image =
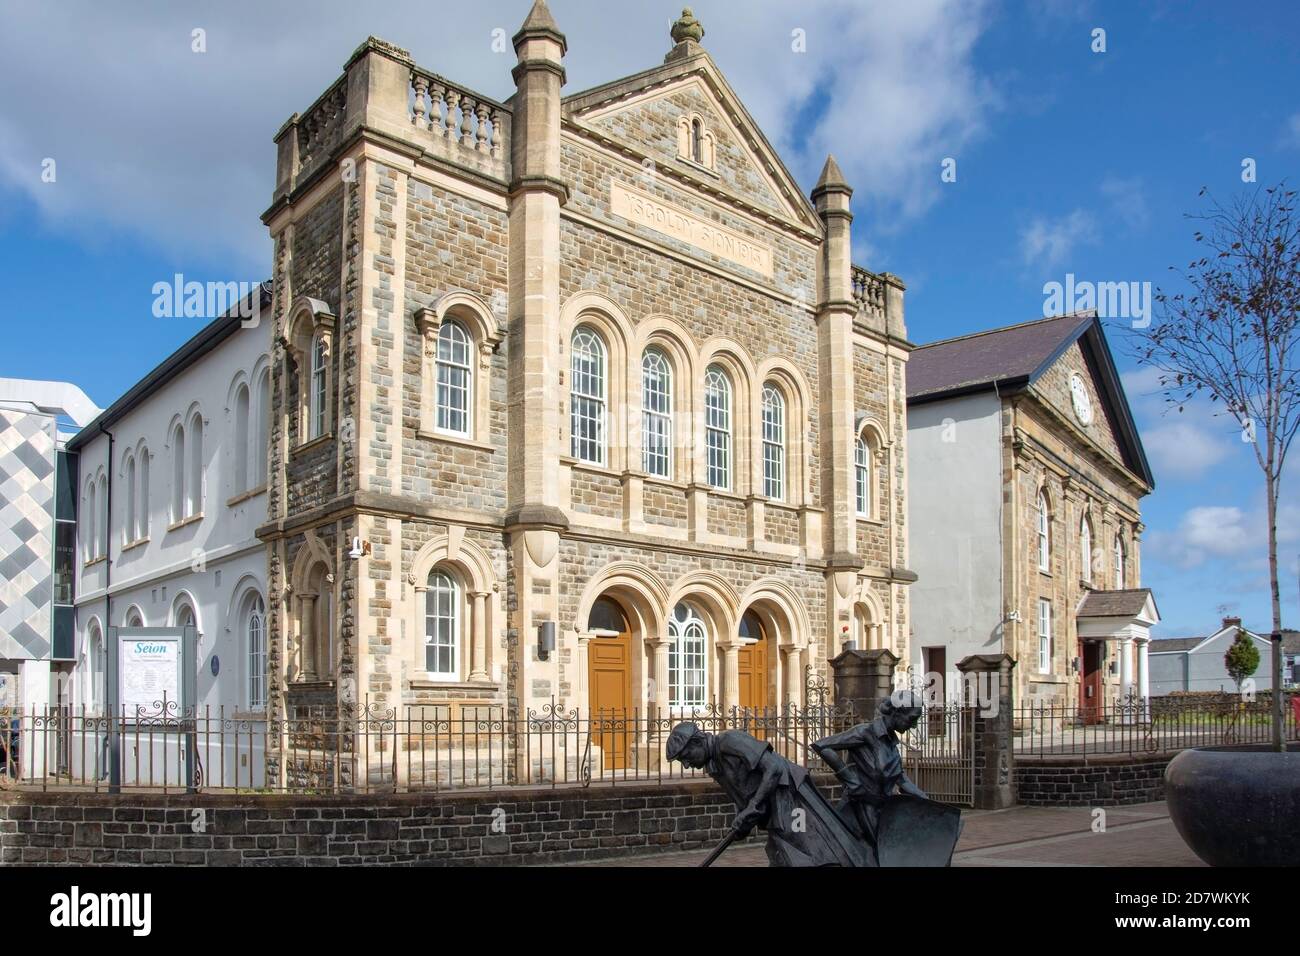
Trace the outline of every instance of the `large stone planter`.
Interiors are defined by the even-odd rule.
[[[1286,753],[1276,753],[1266,746],[1190,749],[1172,759],[1165,772],[1166,798],[1171,817],[1184,841],[1201,859],[1212,866],[1300,866],[1300,748],[1293,744]]]

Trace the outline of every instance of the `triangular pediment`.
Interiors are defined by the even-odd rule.
[[[787,168],[709,56],[701,53],[565,98],[565,118],[605,138],[695,176],[714,191],[732,196],[770,215],[815,231],[822,230],[814,210]],[[692,118],[699,117],[711,141],[705,156],[712,162],[698,163],[682,153],[683,120],[688,126]]]
[[[1154,483],[1124,391],[1100,322],[1095,316],[1062,342],[1055,352],[1031,377],[1032,388],[1041,399],[1086,436],[1088,440],[1123,462],[1130,471],[1152,488]]]

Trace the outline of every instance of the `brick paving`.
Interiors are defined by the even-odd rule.
[[[999,811],[970,811],[964,814],[965,825],[952,865],[966,867],[995,866],[1149,866],[1198,867],[1204,865],[1181,840],[1162,801],[1132,806],[1105,808],[1104,831],[1094,833],[1092,808],[1017,807]],[[582,864],[586,866],[623,866],[696,867],[707,855],[707,850],[633,857]],[[768,865],[762,844],[749,843],[726,851],[714,866],[743,867]]]

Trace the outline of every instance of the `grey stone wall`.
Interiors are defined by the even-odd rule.
[[[666,785],[501,791],[496,793],[335,797],[124,794],[120,798],[96,793],[0,793],[0,864],[52,865],[269,866],[458,865],[542,864],[711,847],[723,838],[734,816],[734,807],[710,780]]]
[[[1148,755],[1111,754],[1052,757],[1016,757],[1014,775],[1019,803],[1032,806],[1116,806],[1164,800],[1164,772],[1174,753]]]

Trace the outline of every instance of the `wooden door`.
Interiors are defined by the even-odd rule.
[[[1080,685],[1080,714],[1084,724],[1096,724],[1102,720],[1102,678],[1101,643],[1097,641],[1084,641],[1082,645],[1082,677]]]
[[[767,739],[766,721],[773,716],[769,711],[771,704],[769,693],[770,659],[769,644],[764,635],[755,642],[742,646],[737,655],[738,689],[738,703],[747,716],[746,726],[750,733],[760,739]]]
[[[589,699],[594,743],[602,749],[602,769],[621,769],[626,767],[634,730],[631,686],[632,641],[630,633],[625,630],[617,636],[593,638],[588,646],[589,682]]]
[[[928,732],[931,737],[943,736],[946,731],[946,647],[928,647],[923,649],[923,657],[926,683],[923,698],[927,713]]]

